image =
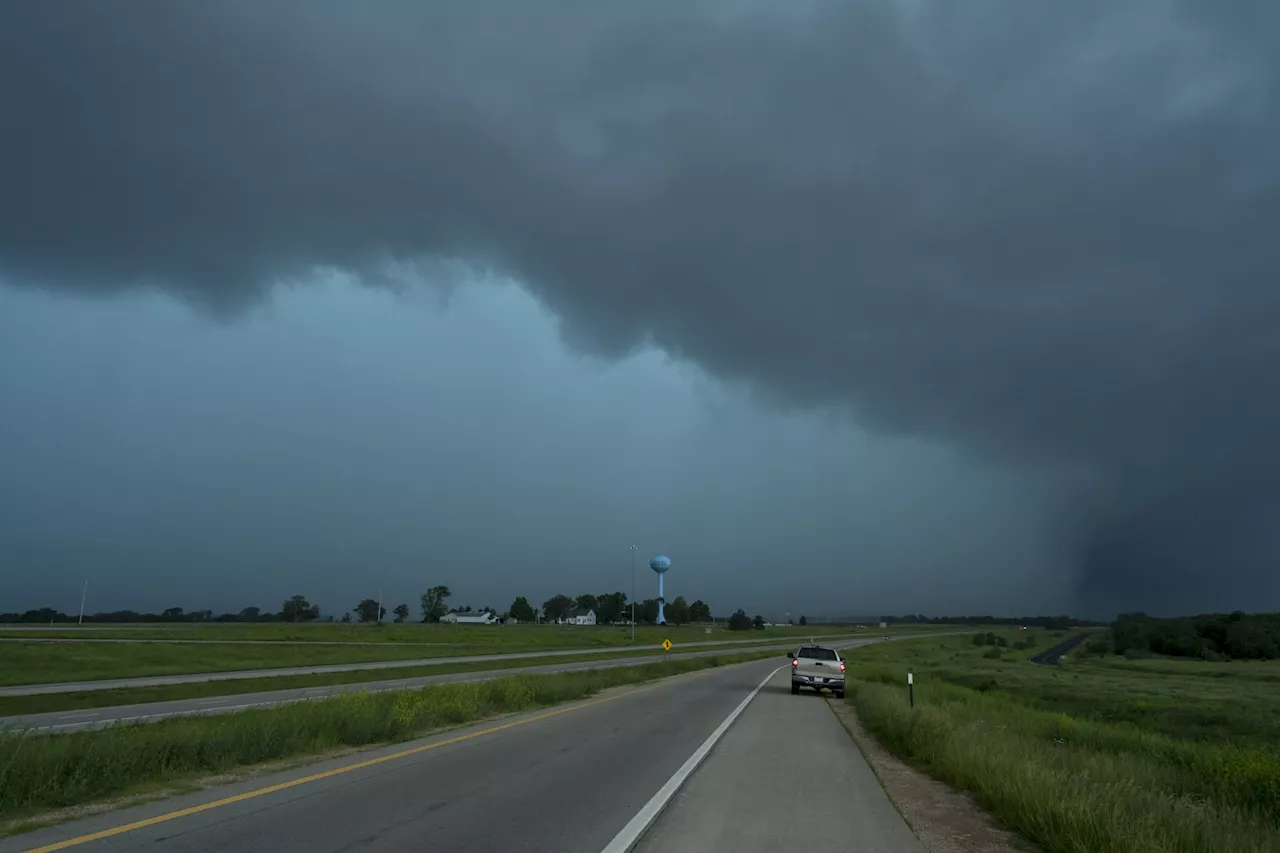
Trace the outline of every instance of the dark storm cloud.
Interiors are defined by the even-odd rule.
[[[613,355],[647,337],[726,376],[747,378],[788,402],[850,405],[861,420],[883,430],[929,435],[1008,462],[1077,471],[1093,485],[1070,514],[1084,604],[1197,608],[1203,582],[1242,603],[1274,603],[1280,586],[1267,565],[1277,543],[1280,329],[1280,8],[1273,3],[798,3],[244,3],[12,4],[0,10],[0,92],[5,127],[0,179],[0,269],[12,280],[98,292],[151,283],[222,311],[248,304],[270,281],[329,265],[382,275],[389,260],[460,255],[517,275],[561,314],[572,342]]]
[[[537,602],[564,591],[629,589],[630,546],[676,555],[667,592],[707,601],[721,616],[739,607],[766,615],[965,611],[1027,612],[1058,608],[1067,588],[1033,483],[984,470],[947,449],[863,433],[811,412],[763,411],[747,395],[649,349],[617,361],[576,357],[565,350],[545,309],[516,287],[474,283],[453,293],[442,311],[435,290],[414,286],[396,294],[320,275],[306,287],[280,288],[232,324],[210,323],[169,299],[138,293],[92,302],[44,291],[0,287],[0,440],[6,454],[0,485],[0,613],[48,605],[73,611],[87,577],[93,608],[237,610],[247,604],[272,606],[300,589],[333,614],[382,588],[391,600],[413,602],[424,587],[444,582],[463,604],[505,606],[518,594]],[[655,579],[642,570],[636,589],[651,596]],[[1038,569],[1009,577],[1009,564]]]

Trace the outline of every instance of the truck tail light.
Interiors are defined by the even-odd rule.
[[[798,659],[792,659],[792,665],[793,667],[797,667],[799,662]]]
[[[845,663],[842,661],[840,664],[840,669],[843,673],[845,670]]]

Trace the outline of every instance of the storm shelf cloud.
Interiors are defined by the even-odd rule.
[[[455,263],[483,278],[512,279],[554,314],[556,330],[574,352],[621,363],[652,346],[731,388],[746,388],[761,419],[835,412],[849,441],[866,429],[892,447],[925,446],[902,473],[929,482],[919,460],[942,454],[930,524],[973,503],[957,472],[967,465],[1002,495],[973,537],[1034,537],[1045,557],[991,570],[1001,542],[974,543],[984,585],[1012,609],[1047,588],[1062,610],[1262,608],[1280,605],[1280,394],[1280,7],[1268,2],[824,2],[378,2],[366,5],[312,0],[136,3],[15,4],[0,9],[0,278],[20,292],[58,292],[68,312],[89,298],[165,293],[234,329],[250,323],[282,281],[309,286],[338,272],[379,288]],[[837,529],[867,505],[831,507],[823,487],[776,532],[783,539],[815,515]],[[748,585],[761,600],[778,596],[758,574]],[[715,505],[721,493],[699,485],[700,505]],[[829,551],[794,558],[829,563]],[[896,563],[886,540],[881,564]]]

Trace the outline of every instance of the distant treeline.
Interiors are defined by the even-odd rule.
[[[1111,626],[1112,649],[1115,653],[1133,657],[1148,654],[1216,660],[1268,660],[1280,657],[1280,614],[1246,614],[1240,610],[1227,614],[1204,614],[1192,617],[1172,618],[1155,618],[1140,612],[1121,614]]]
[[[310,603],[305,596],[297,595],[284,602],[280,611],[270,611],[254,606],[216,615],[210,610],[185,610],[181,607],[170,607],[157,614],[127,610],[84,614],[84,623],[167,623],[290,622],[335,621],[333,614],[321,619],[319,607]],[[519,596],[501,617],[509,616],[523,622],[542,620],[554,622],[565,617],[573,610],[593,610],[599,623],[613,624],[630,621],[631,604],[623,592],[599,595],[555,596],[545,602],[540,610]],[[901,616],[881,616],[879,620],[892,624],[959,624],[983,626],[1020,625],[1058,630],[1078,626],[1097,626],[1105,623],[1064,616],[999,617],[989,616],[929,617],[919,614]],[[667,603],[664,614],[669,622],[677,625],[714,621],[709,606],[700,599],[688,604],[682,595]],[[76,623],[79,616],[44,607],[23,612],[0,613],[0,623],[56,624]],[[436,586],[423,593],[421,602],[422,622],[437,622],[450,611],[445,602],[452,596],[448,587]],[[362,600],[350,613],[343,613],[338,621],[350,621],[353,613],[360,622],[373,622],[387,616],[387,609],[372,599]],[[653,624],[657,621],[658,605],[655,598],[635,602],[636,622]],[[758,615],[749,619],[750,625],[729,618],[730,627],[764,627],[766,621]],[[853,624],[856,620],[810,620],[800,615],[798,624]],[[409,605],[401,604],[392,609],[396,622],[406,622],[410,615]],[[455,612],[473,612],[471,607],[456,607]]]
[[[1006,625],[1015,625],[1060,630],[1078,626],[1101,626],[1107,623],[1067,616],[1034,616],[1012,617],[977,616],[965,616],[927,617],[923,615],[908,615],[902,616],[891,616],[881,617],[881,621],[889,623],[922,624]]]
[[[247,607],[236,613],[225,613],[215,616],[211,610],[186,611],[180,607],[167,608],[160,613],[150,613],[125,610],[85,614],[82,619],[86,623],[163,623],[186,622],[235,622],[310,621],[319,618],[319,609],[299,596],[289,600],[280,612],[265,611],[257,607]],[[78,614],[67,614],[49,607],[24,611],[0,613],[0,623],[58,624],[75,623],[80,620]]]

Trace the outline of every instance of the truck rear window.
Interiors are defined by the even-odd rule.
[[[834,650],[822,648],[801,648],[798,653],[797,657],[803,658],[833,661],[837,660],[838,656]]]

